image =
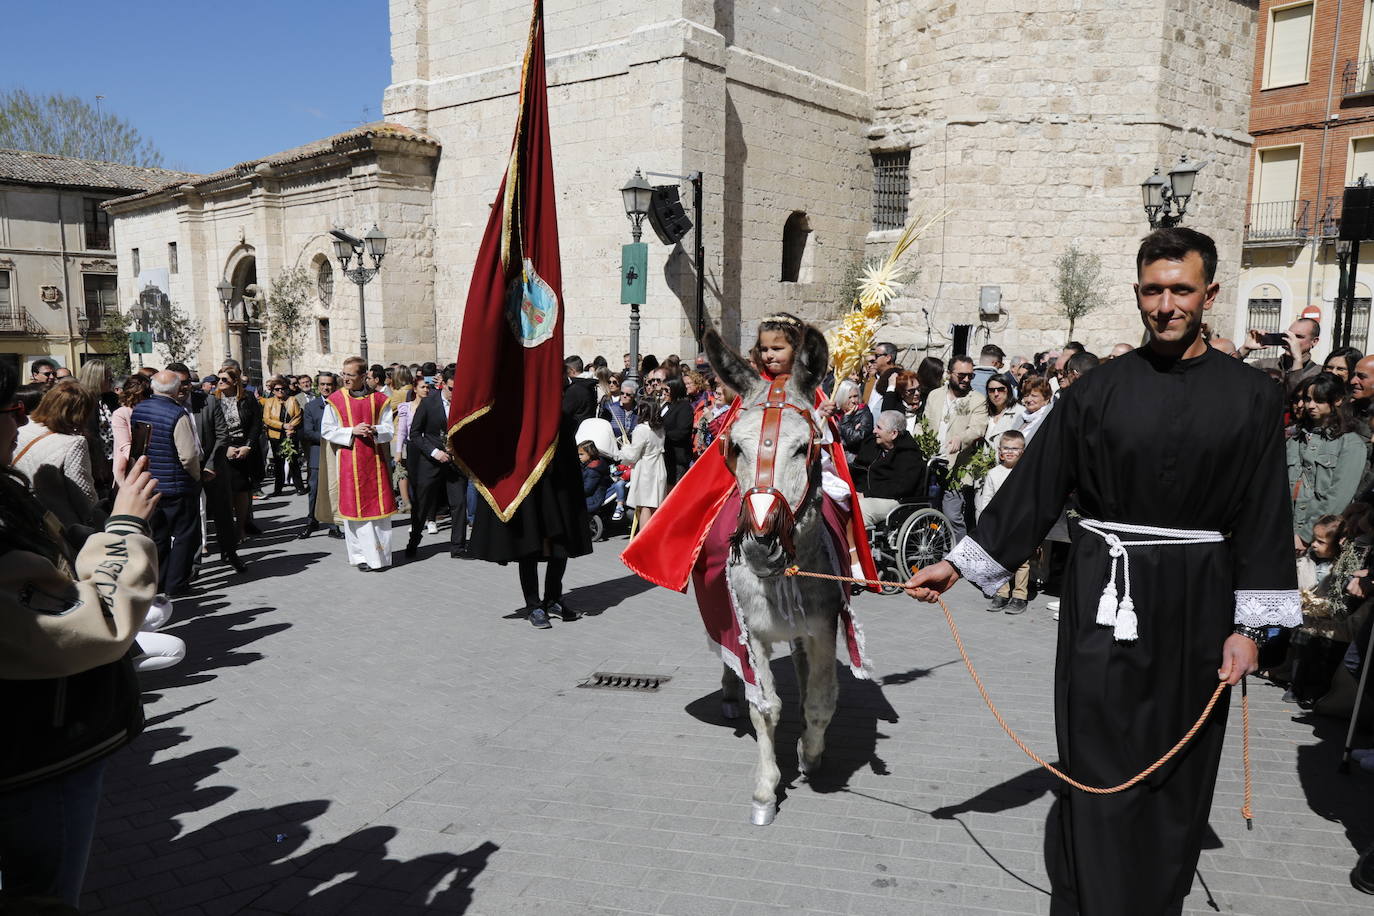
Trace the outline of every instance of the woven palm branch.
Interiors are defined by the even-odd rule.
[[[886,258],[868,263],[858,281],[854,309],[843,317],[827,334],[833,365],[837,376],[842,378],[857,372],[865,355],[873,346],[888,303],[898,295],[903,285],[913,277],[914,271],[899,264],[902,258],[916,241],[951,211],[945,208],[926,220],[919,215],[910,220]]]

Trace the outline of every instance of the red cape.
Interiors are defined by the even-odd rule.
[[[622,562],[637,575],[649,582],[684,593],[701,549],[722,507],[736,490],[738,481],[725,462],[723,450],[725,439],[723,434],[698,459],[670,492],[658,509],[621,555]],[[877,572],[863,525],[854,523],[859,503],[835,423],[831,420],[832,441],[828,446],[837,472],[850,490],[850,540],[866,578],[877,579]],[[742,406],[738,397],[727,415],[724,429],[729,430]],[[824,399],[817,391],[817,403]]]

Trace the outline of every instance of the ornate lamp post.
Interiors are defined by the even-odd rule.
[[[360,355],[365,363],[369,363],[364,294],[364,288],[379,272],[385,253],[388,240],[375,223],[362,239],[338,229],[331,230],[334,240],[333,245],[344,275],[358,286],[359,292],[360,341]],[[372,259],[373,268],[364,267],[364,249]],[[350,270],[349,263],[355,255],[357,259],[357,267]]]
[[[1156,167],[1153,174],[1141,184],[1144,207],[1151,229],[1168,228],[1179,225],[1184,217],[1189,200],[1194,193],[1194,187],[1197,174],[1208,162],[1191,162],[1185,154],[1168,174],[1167,179],[1160,174],[1160,169]]]
[[[222,279],[215,287],[224,312],[224,343],[226,360],[232,359],[229,324],[231,315],[231,305],[233,293],[233,285],[226,279]]]
[[[637,245],[641,242],[643,221],[649,212],[653,191],[652,187],[637,168],[634,175],[621,190],[623,205],[632,227],[632,241]],[[638,304],[631,304],[630,331],[630,365],[625,377],[638,383],[639,379],[639,346],[640,316]]]

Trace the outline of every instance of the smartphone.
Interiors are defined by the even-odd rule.
[[[1261,340],[1264,346],[1286,346],[1287,342],[1286,336],[1281,333],[1266,333],[1261,336]]]
[[[131,440],[130,457],[129,461],[131,465],[146,454],[153,430],[152,424],[145,422],[135,422],[133,426]]]

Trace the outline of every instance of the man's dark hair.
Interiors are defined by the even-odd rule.
[[[368,368],[368,375],[381,385],[386,384],[387,378],[387,373],[384,367],[380,364],[374,364]]]
[[[432,361],[428,361],[423,364],[421,368],[422,374],[429,377],[435,376],[438,372],[438,367],[436,363]]]
[[[971,366],[973,365],[973,361],[971,357],[966,354],[962,354],[951,357],[947,365],[948,371],[952,372],[957,364],[962,363],[967,363]]]
[[[609,368],[606,358],[604,356],[598,355],[593,360],[591,365],[593,369]]]
[[[41,367],[46,366],[55,372],[58,367],[55,361],[49,358],[43,357],[33,361],[30,368],[31,374],[35,372]]]
[[[1212,284],[1215,275],[1218,258],[1216,244],[1212,238],[1200,232],[1184,227],[1156,229],[1143,239],[1137,253],[1137,276],[1139,276],[1144,266],[1159,260],[1183,261],[1189,252],[1197,252],[1202,259],[1205,283]]]
[[[184,363],[178,362],[172,362],[167,364],[165,368],[167,371],[171,371],[191,377],[193,374],[189,368]]]
[[[442,381],[445,382],[451,381],[456,375],[456,365],[448,365],[442,372]]]
[[[999,360],[1005,359],[1005,352],[996,344],[989,343],[983,346],[980,352],[980,357],[995,357]]]
[[[1086,352],[1086,348],[1081,342],[1070,340],[1064,346],[1061,350],[1061,353],[1067,351],[1071,352],[1075,354]]]
[[[565,358],[564,363],[565,370],[570,370],[576,374],[582,373],[586,367],[580,356],[573,355]]]
[[[338,378],[337,374],[331,371],[321,371],[316,374],[315,379],[316,383],[321,378],[328,378],[337,388],[338,384]]]
[[[885,355],[895,361],[896,359],[898,350],[894,343],[887,342],[878,342],[873,347],[874,354]]]
[[[1093,353],[1086,351],[1076,353],[1067,360],[1065,366],[1065,373],[1081,376],[1090,370],[1096,368],[1100,365],[1100,359]]]

